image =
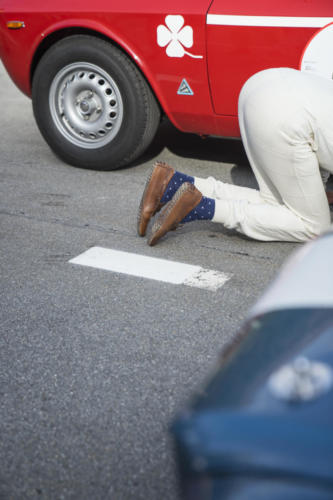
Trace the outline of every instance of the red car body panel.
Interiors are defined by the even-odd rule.
[[[161,2],[124,0],[120,1],[98,0],[93,6],[84,0],[59,0],[48,4],[39,0],[0,0],[0,56],[12,79],[24,93],[31,96],[31,73],[40,48],[55,35],[69,35],[72,28],[81,29],[102,35],[118,45],[128,54],[146,77],[163,109],[175,126],[184,131],[225,136],[239,136],[237,117],[237,104],[239,92],[245,81],[253,74],[265,68],[281,66],[298,67],[301,55],[308,41],[321,26],[303,26],[299,27],[236,25],[213,24],[208,21],[210,16],[257,16],[327,18],[333,20],[333,2],[329,0],[285,0],[269,5],[261,0],[236,0],[232,2],[225,0],[183,0],[180,6],[179,1],[171,0],[166,4]],[[158,26],[164,26],[161,30],[169,29],[166,23],[166,16],[182,16],[183,24],[179,32],[185,27],[193,29],[193,41],[181,56],[167,56],[167,47],[158,43]],[[6,23],[14,20],[24,21],[25,27],[17,30],[8,30]],[[184,78],[193,94],[181,95],[177,92]],[[177,38],[178,34],[172,33],[173,40]]]
[[[311,27],[285,27],[283,21],[280,26],[235,26],[207,25],[208,67],[214,110],[217,114],[228,115],[235,115],[239,93],[246,80],[255,73],[261,70],[272,67],[291,67],[298,68],[299,62],[305,46],[317,28]],[[271,2],[239,0],[232,2],[224,0],[214,0],[209,11],[209,15],[258,16],[273,16],[277,18],[302,17],[332,17],[333,9],[333,4],[330,0],[320,1],[311,1],[297,0],[277,2]]]
[[[300,29],[295,38],[293,28],[258,27],[254,32],[253,27],[244,27],[224,26],[222,30],[220,26],[209,26],[207,40],[209,49],[208,56],[208,64],[212,97],[214,105],[214,110],[217,114],[228,115],[235,115],[239,93],[246,80],[255,73],[261,70],[272,67],[272,59],[275,67],[292,67],[297,68],[304,47],[314,30],[307,28]],[[222,53],[210,48],[217,44],[223,47]],[[213,71],[215,67],[220,67],[220,71]],[[231,45],[229,40],[234,40]]]

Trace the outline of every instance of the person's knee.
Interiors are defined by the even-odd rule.
[[[307,222],[306,225],[306,234],[309,240],[310,240],[319,236],[324,233],[330,228],[331,222],[329,218],[324,217],[320,219],[315,221]]]

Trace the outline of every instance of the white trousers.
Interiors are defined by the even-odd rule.
[[[195,186],[206,196],[215,199],[215,212],[213,220],[255,239],[265,241],[306,241],[326,230],[330,224],[330,213],[319,166],[333,173],[333,81],[314,75],[287,68],[277,68],[263,71],[250,78],[243,87],[239,99],[239,120],[242,139],[248,158],[259,186],[259,190],[224,183],[211,177],[207,179],[195,178]]]

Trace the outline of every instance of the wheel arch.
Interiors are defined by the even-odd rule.
[[[65,27],[54,30],[45,36],[35,51],[31,62],[30,71],[30,85],[32,85],[33,76],[39,62],[48,49],[52,47],[56,42],[75,35],[89,35],[106,41],[115,46],[127,56],[140,72],[150,88],[161,110],[161,114],[165,114],[166,106],[153,83],[153,78],[147,67],[131,48],[120,43],[113,38],[96,29],[76,26],[78,27]]]

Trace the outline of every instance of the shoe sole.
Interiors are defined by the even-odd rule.
[[[147,192],[155,167],[156,166],[153,166],[149,175],[146,181],[145,187],[142,195],[141,199],[137,216],[137,231],[139,235],[140,236],[144,236],[146,231],[146,228],[148,224],[142,229],[141,230],[142,220],[142,213],[145,196]]]
[[[163,224],[168,217],[183,194],[185,192],[189,189],[189,183],[184,183],[177,191],[170,202],[168,202],[167,206],[162,212],[158,219],[154,224],[148,237],[148,245],[153,246],[157,243],[160,238],[164,236],[167,232],[172,230],[176,230],[180,224],[181,220],[168,228],[163,228]]]
[[[147,192],[153,175],[154,171],[156,167],[165,165],[170,166],[162,162],[158,162],[154,164],[149,175],[147,179],[141,199],[139,206],[137,217],[137,232],[139,236],[145,236],[147,227],[151,218],[160,211],[164,204],[159,203],[155,206],[150,218],[143,226],[143,221],[142,214],[145,198]],[[174,174],[174,168],[173,171]]]

